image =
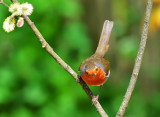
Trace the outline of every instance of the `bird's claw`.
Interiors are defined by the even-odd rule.
[[[99,96],[98,94],[97,96],[93,96],[92,103],[92,105],[97,104],[97,103]]]
[[[76,80],[77,83],[80,83],[80,78],[82,77],[78,76]]]

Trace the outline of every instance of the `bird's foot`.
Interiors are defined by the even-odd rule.
[[[92,105],[97,104],[97,103],[99,96],[98,94],[97,96],[93,96],[92,103]]]
[[[76,80],[77,83],[81,83],[80,82],[81,77],[79,75]]]

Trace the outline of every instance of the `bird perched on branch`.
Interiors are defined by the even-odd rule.
[[[113,22],[111,21],[106,20],[104,23],[103,28],[99,42],[98,46],[95,53],[90,57],[86,58],[81,64],[79,68],[79,70],[81,77],[85,83],[89,84],[87,85],[100,86],[100,88],[97,96],[96,96],[98,101],[99,94],[102,86],[108,78],[110,74],[109,66],[109,62],[104,57],[109,47],[109,43],[108,45],[109,40],[113,25]]]

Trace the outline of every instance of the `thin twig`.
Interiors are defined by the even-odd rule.
[[[7,7],[8,8],[10,7],[2,1],[4,0],[1,0],[0,3],[1,4]]]
[[[90,98],[98,113],[103,117],[108,117],[108,116],[98,101],[95,102],[95,97],[89,88],[86,84],[86,83],[83,82],[83,80],[79,79],[78,76],[74,70],[67,64],[55,53],[51,47],[46,41],[41,34],[34,24],[29,18],[29,17],[24,15],[21,17],[23,17],[25,21],[29,26],[32,30],[38,39],[41,43],[43,48],[56,60],[56,62],[62,66],[77,82],[78,80],[83,89],[89,97]],[[13,2],[17,2],[17,0],[10,0]]]
[[[148,0],[146,10],[144,22],[143,29],[141,36],[141,40],[140,44],[139,49],[136,60],[132,74],[129,85],[128,87],[125,95],[121,105],[117,114],[116,117],[123,117],[124,114],[128,105],[130,99],[135,86],[136,81],[138,77],[138,75],[140,68],[142,60],[143,54],[145,49],[147,38],[148,30],[149,26],[150,18],[152,7],[152,2],[153,2],[152,0]]]

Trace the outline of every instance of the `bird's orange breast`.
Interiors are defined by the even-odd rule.
[[[95,67],[95,69],[86,71],[86,73],[82,74],[81,75],[81,79],[82,77],[83,81],[90,85],[99,86],[99,85],[103,85],[103,84],[106,80],[105,75],[102,69],[100,68],[99,67],[97,71]]]

